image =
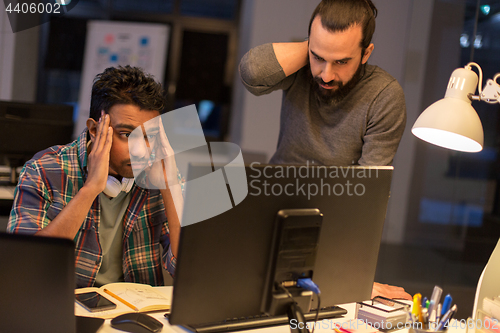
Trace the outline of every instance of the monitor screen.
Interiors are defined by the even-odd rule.
[[[285,209],[318,209],[323,216],[312,278],[321,290],[321,307],[370,299],[390,190],[393,167],[281,166],[254,164],[245,167],[248,184],[248,194],[242,202],[226,212],[204,221],[182,227],[174,286],[172,309],[169,319],[171,324],[190,325],[258,315],[262,312],[262,306],[266,288],[275,223],[278,212]],[[197,173],[197,166],[190,166],[188,175]],[[192,194],[187,190],[185,200],[187,208]],[[317,304],[313,296],[312,309]]]
[[[35,154],[40,151],[52,146],[66,144],[70,142],[72,138],[73,124],[73,107],[68,105],[56,105],[27,103],[4,101],[0,101],[0,165],[10,165],[14,167],[21,166]]]

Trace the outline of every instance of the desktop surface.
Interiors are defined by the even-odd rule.
[[[341,325],[355,318],[356,309],[356,305],[353,301],[353,303],[340,304],[341,307],[347,310],[345,317],[318,321],[316,324],[314,332],[318,333],[322,332],[329,333],[336,332],[332,329],[334,325]],[[184,327],[170,324],[167,318],[164,317],[164,312],[152,312],[148,314],[162,323],[163,327],[160,333],[188,333],[190,331]],[[290,333],[290,325],[280,325],[278,326],[274,326],[259,328],[258,333]],[[107,319],[97,331],[96,333],[115,333],[122,332],[110,326],[111,319]],[[455,325],[451,323],[447,333],[466,333],[466,328],[462,325]],[[170,296],[173,288],[172,286],[164,286],[160,287],[154,287],[159,291]],[[393,330],[390,332],[401,333],[408,333],[409,329]],[[239,331],[240,333],[249,332],[253,332],[256,330],[248,330],[244,331]],[[470,331],[468,332],[475,333]]]

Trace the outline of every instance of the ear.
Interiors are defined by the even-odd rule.
[[[362,64],[365,64],[368,60],[370,56],[374,49],[374,45],[372,42],[365,50],[365,52],[362,59]]]
[[[86,125],[89,131],[90,136],[92,141],[96,142],[95,141],[96,133],[98,123],[93,119],[92,118],[88,118],[86,122]]]

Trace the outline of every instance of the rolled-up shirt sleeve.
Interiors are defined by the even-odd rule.
[[[53,204],[49,191],[42,180],[37,168],[27,164],[20,175],[18,185],[15,190],[13,205],[11,210],[7,227],[7,232],[14,233],[34,234],[49,224],[51,220],[49,215],[52,207],[55,213],[59,210],[57,204]]]
[[[246,53],[240,62],[239,71],[242,82],[248,91],[257,96],[268,94],[276,90],[282,89],[285,90],[289,88],[295,79],[295,73],[287,77],[278,61],[274,52],[273,46],[270,42],[253,48]]]

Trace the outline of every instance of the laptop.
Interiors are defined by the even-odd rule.
[[[212,332],[254,328],[288,323],[288,316],[268,316],[263,310],[262,306],[266,288],[273,234],[277,213],[284,209],[318,209],[323,216],[313,274],[313,279],[321,291],[321,304],[320,319],[338,316],[347,313],[338,304],[370,299],[389,196],[393,167],[337,167],[293,166],[252,165],[245,168],[248,184],[248,194],[243,201],[228,211],[203,221],[182,227],[179,248],[171,312],[168,319],[172,325],[182,325],[199,332]],[[185,214],[191,201],[200,202],[199,193],[190,193],[187,186],[185,201]],[[314,320],[316,312],[317,300],[314,295],[309,312],[305,312],[306,320]],[[200,166],[190,165],[188,175],[200,176]]]
[[[95,332],[101,325],[103,320],[95,320],[95,318],[75,318],[74,311],[75,270],[74,245],[73,241],[67,239],[0,233],[0,265],[1,269],[0,288],[1,299],[0,326],[2,332],[31,332],[44,333],[63,332],[67,333],[84,332]]]

